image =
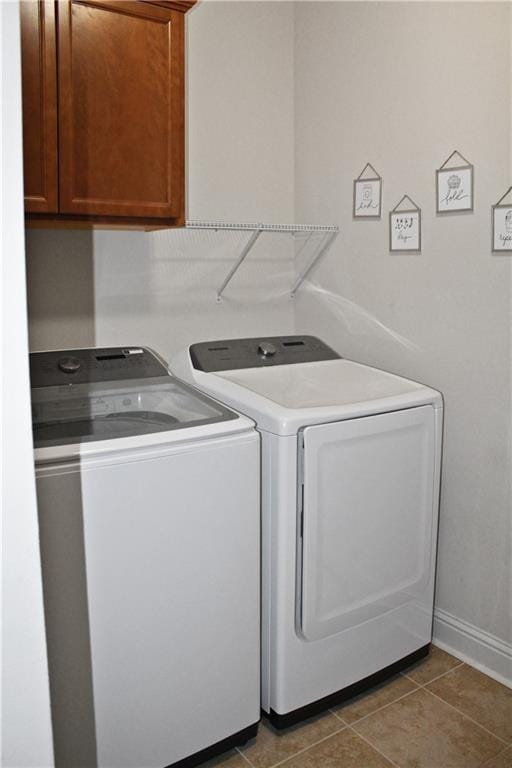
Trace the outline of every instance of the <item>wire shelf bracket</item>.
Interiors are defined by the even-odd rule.
[[[298,277],[291,290],[290,297],[291,299],[295,298],[296,293],[304,281],[309,275],[321,259],[328,251],[338,235],[338,228],[335,231],[327,232],[324,237],[320,242],[315,252],[308,265]]]
[[[293,224],[289,225],[235,222],[186,221],[186,228],[192,230],[231,231],[243,231],[251,233],[242,248],[237,260],[218,289],[216,297],[217,302],[221,302],[223,293],[263,232],[282,233],[287,233],[293,236],[306,235],[305,241],[296,255],[298,256],[306,250],[313,235],[322,235],[320,240],[307,266],[301,273],[291,289],[290,298],[294,299],[297,292],[304,281],[330,248],[339,233],[339,228],[335,226]]]

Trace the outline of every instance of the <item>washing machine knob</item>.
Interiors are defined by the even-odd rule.
[[[277,350],[275,346],[271,343],[267,342],[261,342],[258,347],[258,353],[264,357],[271,357],[275,355]]]
[[[59,358],[58,362],[58,366],[61,371],[68,374],[73,374],[77,372],[81,367],[81,362],[78,358],[70,356]]]

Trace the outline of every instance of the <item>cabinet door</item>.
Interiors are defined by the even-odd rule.
[[[59,72],[59,167],[61,213],[107,216],[184,218],[184,13],[142,2],[90,0],[58,2]]]
[[[23,126],[25,209],[30,212],[45,212],[56,213],[58,209],[57,123],[57,86],[55,24],[55,7],[53,2],[43,0],[33,1],[23,0],[20,5],[21,19]]]

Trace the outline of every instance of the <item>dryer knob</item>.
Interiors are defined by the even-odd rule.
[[[261,342],[258,347],[258,353],[264,357],[270,357],[275,355],[277,350],[275,346],[271,343],[267,342]]]
[[[58,366],[61,371],[68,374],[72,374],[77,372],[81,367],[81,362],[78,358],[70,356],[59,358],[58,362]]]

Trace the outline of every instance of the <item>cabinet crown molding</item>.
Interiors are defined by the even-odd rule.
[[[164,7],[181,12],[185,13],[189,10],[196,4],[197,0],[144,0],[152,5],[156,5]]]

